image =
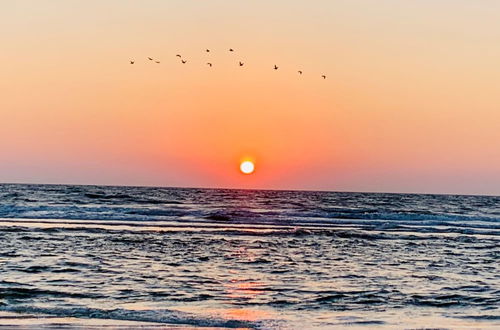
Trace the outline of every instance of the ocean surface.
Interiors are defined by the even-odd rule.
[[[260,329],[302,329],[449,328],[500,329],[500,197],[441,195],[202,189],[51,185],[26,185],[4,184],[0,186],[0,311],[70,317],[128,320],[215,327],[246,327]]]

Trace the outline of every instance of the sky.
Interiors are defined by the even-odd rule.
[[[250,1],[218,0],[172,0],[168,1],[86,0],[0,0],[0,182],[93,184],[204,187],[480,194],[500,195],[500,2],[491,0],[422,0],[418,1],[382,0],[254,0]],[[240,161],[247,158],[255,161],[256,171],[249,176],[238,171]],[[182,65],[175,54],[181,54],[188,62]],[[160,65],[147,60],[148,56],[160,60]]]

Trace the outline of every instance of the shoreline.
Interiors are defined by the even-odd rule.
[[[180,330],[219,330],[230,329],[223,327],[209,327],[155,322],[137,321],[111,319],[89,318],[64,317],[51,315],[28,313],[21,313],[0,311],[0,329],[10,328],[37,329],[58,329],[62,328],[69,329],[98,329],[102,328],[119,329],[147,329]],[[250,328],[232,328],[231,329],[247,330]]]

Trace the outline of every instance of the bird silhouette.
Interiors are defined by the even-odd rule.
[[[130,64],[134,64],[136,62],[134,61],[130,61]]]
[[[207,65],[211,67],[212,67],[212,63],[209,63],[208,61]]]
[[[231,52],[235,51],[231,48],[228,50]]]
[[[326,75],[322,75],[322,78],[325,79],[326,79]]]
[[[181,55],[180,54],[176,54],[176,58],[177,57],[181,58]]]
[[[300,70],[298,72],[301,76],[303,72]]]
[[[155,63],[160,64],[160,61],[155,61]]]
[[[278,68],[278,66],[276,65],[274,65],[274,70],[277,70]]]
[[[153,59],[154,58],[148,57],[148,58],[151,62]]]
[[[184,64],[188,61],[185,60],[181,60],[182,64]]]
[[[244,65],[244,63],[240,61],[239,60],[239,65],[240,67]]]
[[[210,52],[210,50],[208,49],[206,49],[206,52]]]

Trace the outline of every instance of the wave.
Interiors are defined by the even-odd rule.
[[[221,224],[265,225],[306,228],[312,227],[339,228],[347,227],[358,228],[368,231],[431,233],[453,233],[467,235],[500,235],[500,197],[490,196],[464,196],[392,194],[344,193],[281,191],[247,191],[216,189],[184,189],[128,187],[17,185],[0,185],[0,218],[11,219],[66,219],[92,222],[96,220],[114,221],[134,221],[143,225],[159,221],[173,221],[194,226],[198,223]]]
[[[63,317],[106,319],[133,321],[174,324],[179,325],[188,325],[200,327],[237,328],[257,328],[258,324],[247,321],[221,319],[216,317],[204,318],[188,313],[165,309],[153,310],[139,310],[113,309],[107,310],[103,309],[79,307],[75,308],[52,308],[21,306],[0,306],[0,311],[5,311],[19,313],[24,313],[43,314],[52,316]]]
[[[91,199],[129,199],[134,198],[130,195],[126,194],[111,194],[101,193],[103,194],[95,193],[84,193],[83,196],[84,196]]]
[[[167,217],[197,217],[201,219],[220,221],[236,221],[282,223],[291,222],[307,222],[314,221],[329,222],[337,220],[364,220],[409,221],[416,223],[420,223],[424,221],[445,221],[463,223],[472,221],[479,222],[500,223],[500,216],[494,215],[460,214],[445,213],[441,214],[433,213],[405,212],[388,212],[384,210],[365,212],[347,210],[339,212],[307,211],[301,212],[293,209],[277,211],[257,212],[247,209],[221,209],[207,212],[203,210],[203,204],[199,204],[199,209],[184,207],[181,202],[169,201],[155,201],[149,206],[134,207],[133,204],[139,202],[135,199],[125,206],[119,205],[108,205],[100,204],[78,205],[74,203],[70,206],[65,205],[37,204],[32,206],[11,204],[7,205],[0,204],[0,217],[7,218],[78,219],[135,220],[155,220]],[[140,203],[147,204],[151,201],[141,201]],[[161,206],[157,204],[166,204]]]
[[[497,315],[485,314],[483,315],[473,315],[455,316],[457,317],[465,319],[482,320],[500,320],[500,315]]]
[[[44,296],[66,298],[90,298],[95,299],[99,298],[103,298],[106,296],[101,295],[86,293],[85,294],[81,293],[59,291],[47,290],[43,290],[34,288],[24,287],[9,287],[5,288],[0,288],[0,297],[3,299],[22,299],[20,298],[29,299],[39,296]]]
[[[465,234],[460,231],[449,230],[433,231],[425,229],[419,233],[418,228],[411,230],[382,231],[360,228],[349,229],[341,227],[292,227],[245,225],[191,224],[157,223],[152,226],[145,224],[136,224],[128,222],[114,222],[110,225],[105,221],[96,221],[90,222],[82,221],[76,222],[68,220],[62,222],[38,220],[29,221],[25,224],[21,218],[15,221],[9,221],[7,226],[0,226],[0,233],[26,233],[27,235],[18,238],[22,240],[33,240],[32,234],[37,232],[44,233],[93,233],[125,235],[131,234],[166,233],[173,235],[195,234],[228,237],[233,236],[276,237],[308,237],[312,236],[327,237],[334,239],[364,240],[368,241],[389,240],[423,241],[428,240],[446,240],[459,243],[477,243],[480,239],[483,244],[473,246],[474,249],[488,249],[496,247],[500,233],[496,231],[478,231],[468,230]],[[121,240],[136,240],[141,241],[142,237],[136,238],[111,238]],[[0,224],[5,221],[0,219]],[[52,239],[57,241],[57,236]]]
[[[411,295],[411,297],[408,302],[415,305],[423,306],[440,307],[447,307],[472,306],[476,305],[480,306],[484,305],[488,306],[492,306],[497,305],[500,299],[496,296],[482,296],[472,295],[450,294],[421,295]]]

